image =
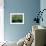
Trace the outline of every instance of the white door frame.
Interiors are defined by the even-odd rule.
[[[0,0],[0,42],[3,42],[4,40],[4,0]]]

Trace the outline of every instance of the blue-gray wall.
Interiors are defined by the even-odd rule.
[[[4,34],[5,38],[4,36],[5,40],[12,41],[17,41],[21,38],[25,36],[31,29],[33,24],[34,24],[33,21],[34,17],[36,17],[36,14],[35,14],[38,10],[39,12],[40,6],[40,0],[4,0]],[[16,25],[17,24],[13,25],[13,23],[11,26],[10,21],[10,14],[11,12],[16,13],[24,13],[24,24],[21,24],[19,25],[20,24]]]

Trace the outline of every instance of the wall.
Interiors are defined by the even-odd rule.
[[[30,30],[31,32],[32,24],[36,24],[33,22],[34,17],[38,16],[36,14],[34,14],[40,10],[40,0],[4,0],[4,36],[5,40],[10,41],[17,41],[21,38],[25,36]],[[14,24],[16,25],[11,25],[10,22],[10,14],[11,12],[16,13],[20,12],[18,13],[24,13],[24,24],[19,24],[21,25],[17,24],[19,25]]]
[[[46,4],[46,0],[40,0],[40,7],[41,11],[44,9],[46,9]],[[43,12],[42,18],[43,16],[43,23],[41,20],[40,25],[46,26],[46,19],[45,21],[46,17],[46,10]]]

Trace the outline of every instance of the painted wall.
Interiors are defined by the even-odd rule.
[[[43,23],[41,20],[40,25],[46,26],[46,10],[43,12],[42,18],[43,16]],[[46,9],[46,4],[46,0],[41,0],[40,3],[40,7],[41,11],[44,9]]]
[[[39,11],[40,7],[40,0],[4,0],[4,32],[5,40],[12,41],[17,41],[21,38],[25,36],[30,30],[31,32],[32,26],[32,25],[36,23],[33,22],[34,17],[38,16],[35,14],[35,13]],[[11,25],[10,22],[10,14],[11,12],[16,13],[20,12],[18,13],[24,13],[24,24],[19,24],[21,25],[16,24],[18,25],[14,24],[16,25]]]

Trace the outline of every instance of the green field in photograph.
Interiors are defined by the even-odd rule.
[[[23,19],[23,16],[21,15],[13,15],[12,18],[12,23],[19,23],[17,22],[22,23]]]

